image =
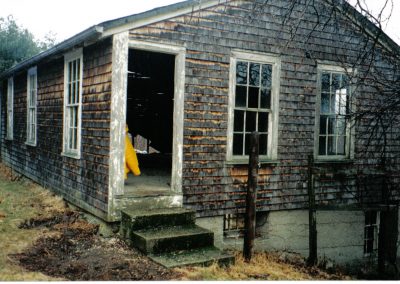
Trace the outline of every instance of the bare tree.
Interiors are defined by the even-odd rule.
[[[384,0],[379,11],[373,12],[368,6],[365,0],[355,0],[353,6],[343,0],[288,0],[284,1],[262,0],[248,0],[251,5],[251,15],[248,19],[250,23],[257,21],[265,14],[273,16],[278,15],[282,33],[277,43],[282,51],[304,52],[304,62],[315,61],[315,67],[322,56],[313,47],[321,34],[331,34],[334,45],[330,51],[332,61],[339,62],[346,72],[348,83],[347,89],[351,89],[352,96],[343,101],[347,111],[339,114],[340,118],[350,122],[355,140],[355,164],[352,169],[339,173],[336,177],[353,197],[354,201],[362,208],[375,208],[381,212],[379,251],[379,270],[384,273],[385,263],[390,262],[395,266],[396,255],[398,206],[400,177],[400,47],[382,31],[392,13],[394,4],[393,0]],[[228,10],[229,1],[225,3]]]

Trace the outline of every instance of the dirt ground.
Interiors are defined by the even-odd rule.
[[[68,211],[57,214],[52,218],[38,219],[34,219],[23,223],[19,228],[28,229],[36,228],[38,226],[44,226],[50,229],[51,234],[40,239],[29,249],[19,254],[11,256],[18,261],[22,266],[31,271],[39,271],[45,274],[70,280],[79,280],[83,281],[92,280],[100,281],[109,280],[164,280],[177,279],[179,275],[156,264],[138,252],[127,247],[124,242],[116,238],[105,239],[98,235],[98,225],[91,224],[80,218],[80,212]]]
[[[81,212],[72,209],[60,198],[48,191],[17,175],[7,168],[0,164],[0,281],[11,280],[27,280],[31,281],[52,280],[89,280],[96,281],[111,280],[115,281],[122,280],[301,280],[320,279],[339,280],[352,278],[339,273],[328,273],[316,268],[306,268],[303,261],[298,262],[288,261],[277,254],[257,253],[250,264],[245,263],[238,252],[236,259],[236,264],[228,268],[215,265],[205,268],[184,268],[169,270],[158,265],[136,250],[128,247],[116,234],[107,238],[98,233],[98,225],[89,223]]]

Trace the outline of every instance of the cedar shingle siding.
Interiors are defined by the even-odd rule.
[[[81,205],[86,204],[95,208],[99,214],[106,214],[108,198],[108,166],[110,109],[109,104],[111,93],[111,68],[112,46],[110,39],[83,49],[83,61],[84,67],[83,80],[82,115],[82,158],[77,160],[61,156],[62,148],[64,84],[64,60],[63,56],[44,64],[38,64],[38,89],[37,106],[38,138],[36,147],[25,145],[26,137],[26,110],[27,72],[22,72],[15,77],[14,107],[14,141],[4,141],[5,131],[2,132],[2,160],[15,170],[27,176],[37,182],[58,192]],[[2,113],[3,129],[5,125],[5,113]],[[5,99],[3,95],[2,105],[5,106]]]
[[[353,27],[346,25],[341,26],[339,30],[329,23],[323,32],[315,31],[305,46],[303,37],[310,33],[316,20],[315,12],[310,8],[304,22],[300,24],[299,34],[304,36],[295,36],[286,48],[289,32],[282,32],[282,7],[288,6],[287,1],[269,1],[263,13],[253,13],[253,4],[248,1],[233,1],[228,4],[223,4],[130,31],[130,38],[169,44],[185,45],[187,49],[185,103],[184,140],[184,162],[183,181],[184,203],[197,210],[200,216],[220,215],[244,210],[247,175],[247,166],[232,165],[226,164],[227,124],[230,58],[232,49],[254,52],[279,54],[282,60],[280,81],[278,163],[271,165],[263,165],[260,174],[257,205],[259,210],[273,210],[306,208],[308,200],[307,191],[307,156],[314,153],[315,116],[317,89],[317,67],[316,60],[338,62],[338,54],[347,55],[348,63],[352,63],[359,52],[362,37],[354,34]],[[354,203],[359,195],[356,186],[355,165],[351,163],[341,163],[335,166],[328,163],[319,167],[325,173],[316,182],[317,203],[325,204],[332,201],[343,204]],[[326,21],[331,9],[320,4],[321,10],[325,9],[327,15],[320,15],[322,21]],[[306,51],[311,52],[314,58],[310,59],[306,57]],[[356,159],[356,164],[364,162]]]
[[[338,62],[338,53],[350,63],[355,60],[362,37],[354,34],[354,28],[349,25],[340,26],[338,31],[331,21],[323,31],[316,30],[305,45],[303,36],[295,36],[287,46],[290,33],[282,29],[282,10],[287,1],[269,1],[263,13],[254,13],[250,1],[233,1],[142,27],[130,30],[130,39],[169,44],[186,47],[186,67],[184,117],[184,142],[183,187],[184,205],[197,210],[199,216],[212,216],[244,211],[247,174],[247,167],[243,165],[232,165],[226,162],[230,57],[233,49],[279,55],[281,60],[278,138],[278,162],[261,165],[257,205],[259,210],[274,210],[307,208],[307,156],[314,153],[314,141],[317,86],[317,60]],[[84,66],[83,83],[82,130],[82,158],[78,160],[62,157],[63,83],[63,57],[38,65],[38,147],[26,146],[26,72],[18,74],[15,78],[14,142],[4,141],[6,131],[2,131],[2,157],[4,162],[43,185],[56,189],[79,203],[83,202],[93,207],[102,214],[107,212],[110,132],[110,111],[112,55],[112,41],[108,39],[83,49]],[[356,165],[365,163],[356,152],[355,163],[324,164],[325,174],[316,180],[317,203],[354,203],[359,195],[356,185],[355,173]],[[316,20],[315,12],[310,8],[298,32],[302,35],[308,35]],[[5,95],[2,97],[2,129],[5,129]],[[311,58],[307,58],[306,51],[313,53]],[[327,15],[321,13],[320,18],[326,20]],[[3,83],[3,95],[7,91]],[[361,141],[356,141],[357,150]]]

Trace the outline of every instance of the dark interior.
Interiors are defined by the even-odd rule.
[[[166,54],[130,49],[129,54],[128,77],[127,110],[127,123],[129,126],[129,131],[134,139],[134,146],[138,154],[139,164],[143,174],[146,174],[146,169],[157,169],[171,172],[172,162],[173,109],[174,85],[175,56]]]

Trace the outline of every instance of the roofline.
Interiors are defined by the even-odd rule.
[[[0,80],[13,75],[22,69],[33,66],[42,60],[48,57],[67,50],[90,39],[97,39],[106,37],[135,28],[147,25],[191,12],[192,12],[230,1],[228,0],[187,0],[185,1],[162,7],[157,8],[141,13],[106,21],[91,27],[78,34],[35,56],[20,63],[8,70],[0,74]],[[379,28],[358,11],[351,5],[345,1],[341,0],[327,0],[334,2],[339,3],[343,10],[351,19],[355,23],[360,25],[367,24],[366,31],[372,36],[379,34],[378,42],[390,50],[398,54],[400,53],[400,46],[390,38],[383,30]]]
[[[22,62],[0,74],[0,79],[12,76],[13,75],[22,69],[24,69],[35,65],[42,60],[48,57],[56,54],[60,52],[65,51],[72,48],[77,45],[89,39],[94,38],[100,36],[103,32],[103,27],[98,25],[91,27],[76,35],[58,44],[53,47],[30,58]]]
[[[103,36],[106,37],[111,35],[147,25],[158,22],[175,17],[183,15],[187,13],[193,12],[223,3],[225,3],[230,0],[187,0],[185,1],[166,6],[153,9],[143,13],[128,16],[105,22],[101,24],[105,30]]]
[[[400,46],[391,38],[380,28],[373,23],[365,16],[354,7],[346,1],[338,0],[332,0],[330,1],[336,4],[340,4],[337,6],[340,7],[344,13],[345,13],[349,16],[350,20],[357,24],[361,26],[366,25],[365,30],[370,36],[377,39],[379,43],[390,51],[400,55]],[[377,35],[379,36],[376,38]]]
[[[190,12],[216,5],[228,0],[187,0],[181,2],[157,8],[137,14],[123,17],[108,21],[103,22],[97,25],[91,27],[51,48],[22,62],[0,74],[0,80],[13,75],[23,69],[34,65],[48,57],[69,49],[83,42],[93,38],[104,38],[129,29],[146,25]],[[134,22],[137,24],[133,26]]]

